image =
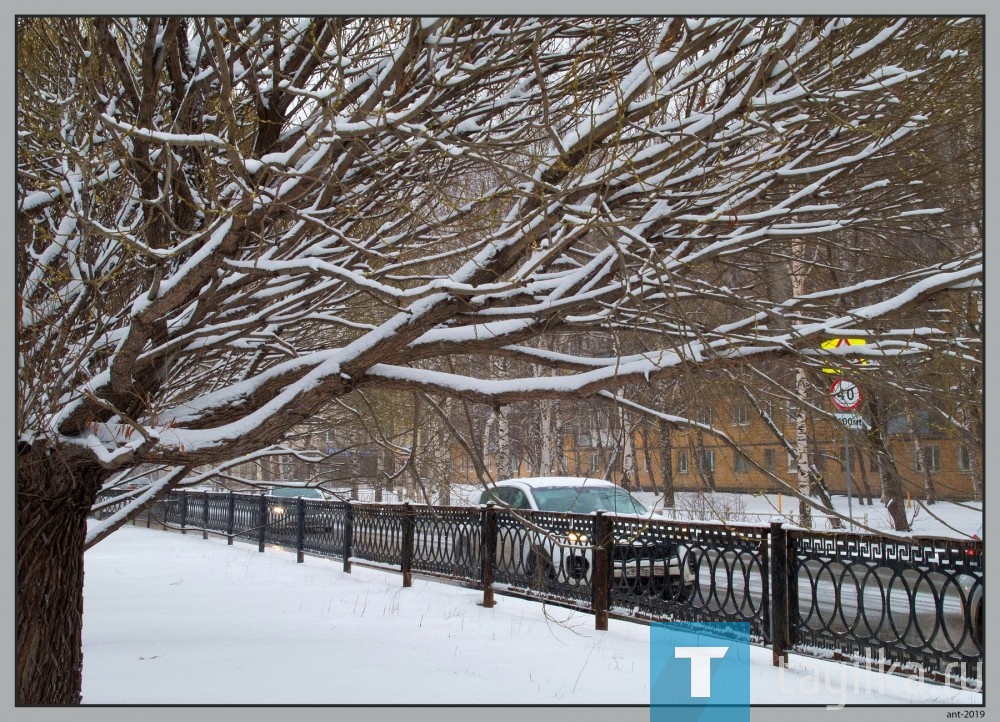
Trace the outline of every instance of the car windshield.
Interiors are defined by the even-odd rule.
[[[312,488],[298,488],[293,487],[289,488],[275,488],[268,492],[269,496],[282,497],[300,497],[322,499],[324,498],[322,494],[318,489]]]
[[[554,487],[536,488],[532,490],[537,506],[544,511],[586,513],[602,510],[616,513],[647,514],[648,510],[641,502],[626,491],[620,488],[599,486],[600,487]]]

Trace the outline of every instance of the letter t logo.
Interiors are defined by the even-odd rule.
[[[691,697],[711,697],[711,659],[725,657],[729,647],[675,647],[675,658],[689,658],[691,662]]]

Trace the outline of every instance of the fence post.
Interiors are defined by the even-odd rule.
[[[414,546],[415,510],[408,500],[404,505],[404,514],[402,524],[402,539],[401,562],[401,569],[403,577],[403,587],[412,587],[412,565]]]
[[[353,507],[352,503],[349,499],[346,503],[345,514],[343,549],[343,571],[347,573],[351,573],[351,558],[353,542]]]
[[[610,567],[612,552],[613,536],[612,532],[613,522],[603,511],[598,511],[594,517],[593,528],[593,566],[591,571],[592,591],[592,606],[595,616],[595,630],[608,631],[610,601],[611,573]]]
[[[493,608],[495,604],[493,587],[495,576],[495,563],[496,547],[498,532],[496,509],[494,502],[489,502],[481,512],[480,518],[481,522],[481,547],[480,551],[481,569],[481,582],[483,586],[483,599],[482,606],[486,608]]]
[[[226,532],[228,539],[228,545],[233,545],[234,541],[235,506],[235,497],[233,491],[230,490],[229,495]]]
[[[783,526],[783,522],[771,522],[770,527],[770,540],[771,544],[770,555],[770,603],[772,658],[772,666],[786,666],[788,659],[787,651],[790,646],[789,631],[789,566],[787,533]]]
[[[297,552],[297,563],[304,563],[304,537],[305,515],[305,499],[301,495],[298,499],[297,511],[298,509],[296,548]]]
[[[188,508],[188,492],[182,492],[181,526],[181,533],[186,534],[186,527]]]
[[[267,505],[266,494],[261,493],[258,511],[258,552],[264,552],[267,524]]]
[[[799,608],[798,565],[794,532],[790,533],[786,531],[786,550],[787,560],[786,567],[787,571],[786,578],[788,620],[787,625],[787,635],[789,649],[798,642],[798,630],[800,621]]]
[[[205,491],[203,494],[203,506],[204,504],[203,513],[203,539],[208,539],[209,517],[209,492]]]

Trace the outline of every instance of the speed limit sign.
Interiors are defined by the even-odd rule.
[[[834,406],[845,411],[857,409],[861,403],[861,394],[859,388],[853,383],[844,379],[839,379],[833,382],[830,390],[831,400]]]

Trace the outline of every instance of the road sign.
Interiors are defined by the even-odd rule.
[[[835,407],[843,411],[850,411],[859,407],[861,403],[861,393],[857,386],[852,382],[842,379],[837,379],[831,386],[830,393],[832,402]]]
[[[831,349],[843,347],[858,346],[866,345],[866,339],[862,338],[834,338],[821,342],[821,348],[826,349]],[[821,370],[825,373],[834,374],[838,374],[842,373],[841,369],[825,367]],[[854,362],[863,365],[868,365],[867,359],[862,359]]]
[[[870,429],[870,424],[860,414],[850,413],[835,413],[834,415],[842,425],[849,429],[859,431],[866,431]]]

